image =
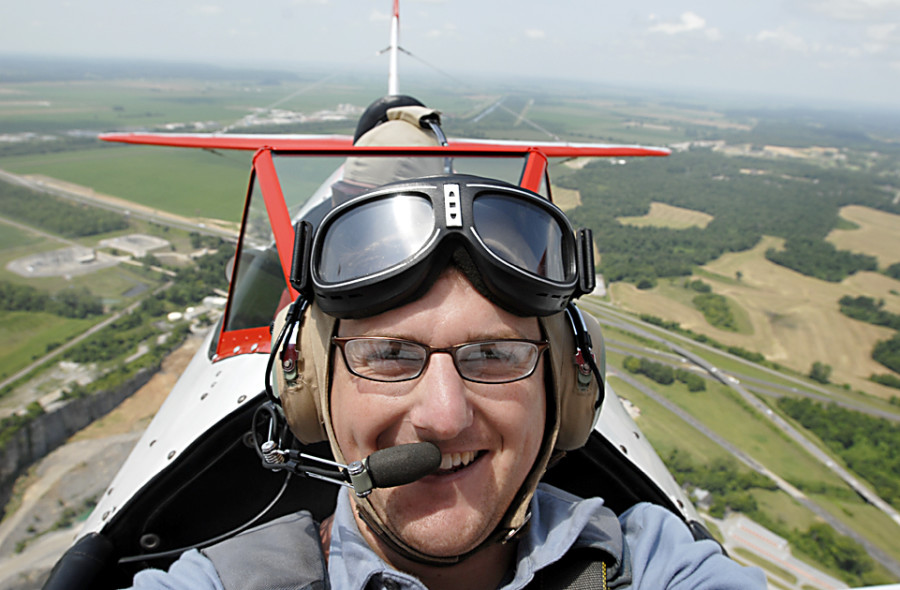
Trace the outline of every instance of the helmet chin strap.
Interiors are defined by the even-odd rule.
[[[524,523],[516,529],[505,529],[498,526],[493,533],[472,549],[462,554],[451,556],[437,556],[419,551],[408,544],[386,527],[380,524],[380,519],[373,513],[370,504],[367,510],[360,505],[369,503],[366,499],[357,499],[357,514],[371,532],[392,551],[405,559],[428,566],[437,567],[447,567],[457,565],[486,547],[495,544],[502,544],[513,540],[525,527],[530,519],[530,509]]]

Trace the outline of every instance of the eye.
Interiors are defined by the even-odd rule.
[[[406,342],[376,339],[359,339],[348,343],[346,350],[348,362],[356,373],[364,377],[383,379],[387,380],[405,378],[418,373],[424,361],[424,351],[420,350],[415,344]]]
[[[456,360],[467,374],[479,379],[492,380],[503,380],[521,375],[531,370],[535,353],[533,345],[525,342],[511,341],[490,341],[470,344],[459,349]]]

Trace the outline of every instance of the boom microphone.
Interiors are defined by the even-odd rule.
[[[441,463],[441,452],[437,446],[429,442],[422,442],[398,445],[379,450],[364,458],[346,465],[322,458],[302,453],[295,449],[284,447],[284,436],[278,436],[278,432],[287,433],[283,417],[271,401],[259,405],[254,415],[252,432],[255,447],[264,467],[274,471],[284,470],[299,475],[353,488],[359,498],[366,496],[374,489],[394,487],[411,483],[437,471]]]
[[[366,460],[374,487],[385,488],[403,485],[416,481],[434,472],[441,466],[441,453],[437,446],[429,442],[420,442],[391,447],[377,451],[369,456]]]
[[[428,442],[413,443],[395,446],[377,451],[361,460],[345,465],[321,458],[301,453],[295,450],[281,450],[274,441],[270,440],[261,445],[259,452],[263,460],[263,466],[272,470],[286,470],[295,474],[353,488],[358,497],[366,497],[374,488],[383,488],[394,487],[414,482],[438,470],[441,463],[441,453],[437,446]]]

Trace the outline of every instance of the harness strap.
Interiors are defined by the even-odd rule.
[[[609,558],[605,552],[591,548],[577,548],[570,551],[561,559],[536,573],[535,577],[525,590],[607,590],[607,567],[605,558]]]
[[[327,590],[330,586],[323,555],[319,543],[319,526],[308,512],[299,512],[272,521],[201,551],[212,561],[225,590]]]

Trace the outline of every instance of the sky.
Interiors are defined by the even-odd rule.
[[[401,56],[401,92],[404,71],[428,63],[457,78],[473,75],[532,77],[536,80],[558,79],[747,96],[781,96],[802,102],[900,106],[900,0],[544,0],[400,0],[401,45],[419,59]],[[26,54],[159,59],[263,67],[301,67],[308,63],[387,70],[387,58],[375,54],[388,43],[391,0],[9,0],[0,9],[0,54]]]

